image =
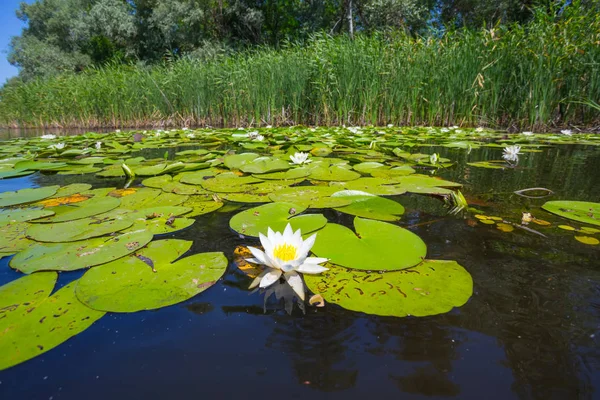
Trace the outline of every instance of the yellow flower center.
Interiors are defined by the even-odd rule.
[[[296,257],[297,250],[295,246],[285,243],[283,244],[278,246],[274,248],[273,255],[283,261],[289,261],[295,259]]]

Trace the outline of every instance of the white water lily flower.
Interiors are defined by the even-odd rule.
[[[115,129],[117,130],[114,132],[119,133],[122,131],[120,129]]]
[[[572,135],[572,131],[567,129],[568,130],[561,130],[561,133],[565,135],[570,136]]]
[[[183,126],[182,131],[186,131],[190,129],[188,127],[184,127]]]
[[[264,251],[248,246],[254,257],[246,260],[249,262],[263,265],[267,267],[252,283],[249,288],[251,289],[256,287],[265,288],[278,281],[281,275],[303,301],[305,297],[304,285],[300,273],[317,274],[329,270],[319,264],[326,262],[328,258],[307,257],[316,239],[316,233],[303,241],[300,228],[294,233],[289,223],[283,233],[275,232],[270,227],[266,236],[260,233],[259,237]]]
[[[444,133],[449,132],[449,129],[447,128],[441,128],[440,131]]]
[[[299,165],[309,163],[313,161],[308,159],[309,155],[308,153],[300,152],[296,152],[294,155],[290,155],[290,158],[293,164],[295,164]]]
[[[389,124],[388,123],[387,128],[391,128],[395,125],[392,124]]]
[[[533,135],[533,132],[529,131],[523,131],[522,134],[526,136],[530,136]]]
[[[95,146],[96,150],[100,150],[102,146],[102,142],[101,141],[97,141],[99,142],[96,142]]]
[[[48,147],[55,150],[60,150],[64,149],[65,145],[65,143],[59,143],[51,145]]]
[[[195,139],[195,134],[191,133],[189,134],[187,134],[187,138],[193,139],[194,137]]]
[[[478,127],[474,130],[477,132],[483,132],[484,130],[484,128],[482,127]]]
[[[264,136],[259,134],[260,135],[258,135],[253,139],[257,141],[262,141],[266,138]]]
[[[50,134],[46,134],[41,136],[41,139],[48,140],[57,138],[56,137],[56,135]]]
[[[511,146],[507,146],[504,148],[504,152],[502,157],[507,161],[518,161],[518,155],[522,153],[520,153],[521,146],[515,145]]]
[[[271,129],[272,127],[272,125],[267,125],[266,127],[267,129]]]
[[[434,165],[437,163],[439,157],[437,153],[433,153],[429,158],[430,163]]]

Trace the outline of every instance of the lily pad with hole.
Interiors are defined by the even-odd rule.
[[[34,224],[29,226],[26,233],[29,238],[39,242],[50,242],[54,243],[61,242],[72,242],[102,236],[129,228],[133,223],[133,221],[120,219],[106,220],[98,219],[91,217],[61,223],[43,224]]]
[[[113,312],[133,312],[161,308],[187,300],[214,285],[226,271],[228,262],[225,256],[221,252],[201,253],[175,260],[183,255],[192,245],[191,241],[168,239],[153,242],[135,254],[95,268],[87,272],[78,282],[76,292],[80,301],[94,309]]]
[[[66,197],[81,193],[90,190],[92,187],[92,185],[83,183],[76,183],[60,187],[54,195],[49,198],[55,198]]]
[[[51,296],[22,312],[11,313],[9,317],[0,320],[0,351],[2,355],[0,359],[0,370],[5,369],[31,359],[52,349],[91,326],[95,322],[106,314],[100,311],[94,310],[86,306],[77,299],[74,292],[76,282],[72,282],[61,289]]]
[[[11,260],[9,264],[11,268],[29,274],[38,271],[50,270],[69,271],[86,268],[106,263],[122,257],[134,252],[143,247],[153,239],[153,233],[145,231],[131,232],[108,238],[104,237],[89,239],[83,241],[68,243],[41,243],[33,245],[15,255]]]
[[[392,224],[355,217],[354,222],[355,232],[342,225],[330,223],[320,230],[312,250],[317,256],[328,258],[332,263],[349,268],[363,270],[398,270],[412,267],[422,262],[426,255],[427,248],[424,242],[415,234],[408,230]]]
[[[308,233],[316,231],[326,225],[327,221],[325,217],[321,214],[315,214],[297,215],[303,212],[306,208],[294,203],[280,202],[276,202],[263,205],[243,211],[232,217],[230,221],[230,227],[235,231],[243,235],[258,237],[260,232],[266,235],[269,227],[275,231],[283,231],[289,222],[294,230],[301,229],[302,233]]]
[[[352,270],[331,264],[325,265],[330,269],[318,275],[304,275],[306,285],[313,293],[321,295],[327,302],[336,304],[347,309],[374,315],[402,317],[409,316],[421,317],[445,313],[465,304],[473,294],[473,281],[471,276],[464,268],[454,261],[436,260],[426,260],[420,264],[411,268],[398,271],[379,273]]]
[[[5,207],[35,202],[52,196],[56,193],[60,186],[56,185],[54,186],[50,186],[31,189],[23,189],[16,191],[12,191],[0,193],[0,207]]]
[[[550,201],[541,206],[543,209],[550,212],[565,218],[584,223],[600,226],[600,203],[577,201]]]

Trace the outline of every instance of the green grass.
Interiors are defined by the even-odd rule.
[[[359,36],[353,41],[345,37],[316,36],[307,43],[289,45],[279,50],[261,48],[204,63],[184,59],[155,67],[112,65],[82,73],[6,86],[0,93],[0,123],[7,126],[78,126],[82,127],[168,125],[200,125],[223,126],[280,124],[345,125],[379,124],[414,125],[479,125],[541,130],[551,127],[569,125],[591,126],[600,120],[600,110],[592,105],[600,100],[600,15],[578,15],[576,8],[571,15],[563,15],[557,20],[540,12],[533,23],[523,26],[499,27],[494,30],[463,30],[447,32],[441,37],[416,38],[400,33],[393,33]]]

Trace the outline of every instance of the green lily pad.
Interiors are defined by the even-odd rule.
[[[404,206],[395,201],[381,197],[368,194],[364,192],[350,191],[341,191],[332,195],[332,197],[341,197],[352,200],[352,204],[342,207],[334,208],[338,211],[348,214],[370,219],[385,221],[397,221],[404,212]]]
[[[390,169],[383,169],[381,168],[372,170],[370,173],[373,177],[390,178],[401,176],[404,176],[412,174],[416,172],[411,166],[407,165],[400,166],[394,167]]]
[[[185,202],[181,205],[185,207],[189,207],[193,210],[185,217],[193,217],[210,213],[223,207],[224,203],[220,201],[209,200],[205,200],[203,196],[192,196]]]
[[[55,285],[58,275],[55,271],[49,271],[27,275],[6,284],[0,287],[0,322],[12,313],[16,313],[23,312],[23,309],[33,307],[48,297],[51,293]]]
[[[361,174],[356,172],[337,165],[333,165],[328,167],[322,166],[315,168],[311,170],[310,179],[318,180],[323,181],[351,181],[360,178]]]
[[[280,180],[297,179],[306,177],[311,174],[311,170],[305,167],[296,168],[290,169],[286,171],[266,173],[262,174],[258,174],[252,175],[256,178],[268,180]]]
[[[473,167],[481,168],[492,169],[505,169],[507,166],[505,162],[504,161],[496,160],[491,160],[489,161],[484,161],[470,162],[466,164]]]
[[[6,179],[20,177],[30,175],[36,172],[32,170],[13,169],[11,168],[3,168],[1,169],[0,170],[0,179]]]
[[[357,171],[367,175],[372,173],[373,171],[378,170],[386,170],[390,168],[390,167],[378,162],[363,162],[352,166],[354,167],[352,168]]]
[[[0,253],[7,255],[13,254],[26,249],[36,243],[26,237],[26,231],[30,225],[25,222],[0,222],[0,232],[2,232],[2,240],[0,240]]]
[[[260,174],[283,171],[290,169],[291,165],[286,161],[277,158],[271,157],[258,157],[251,162],[241,166],[240,170],[246,173],[256,174]]]
[[[223,158],[223,163],[227,168],[232,169],[239,169],[243,166],[251,162],[255,159],[259,157],[259,154],[255,153],[243,153],[237,154],[229,155]]]
[[[275,192],[269,195],[271,200],[277,202],[288,202],[297,204],[302,206],[305,208],[325,208],[340,207],[348,205],[352,202],[352,200],[340,197],[331,197],[331,195],[341,190],[335,187],[319,186],[298,186],[284,189]]]
[[[173,262],[191,247],[192,241],[169,239],[153,242],[135,254],[92,269],[85,274],[78,282],[76,292],[80,301],[94,309],[113,312],[133,312],[160,308],[184,301],[198,294],[214,284],[225,273],[228,263],[226,257],[220,252],[196,254]]]
[[[27,274],[38,271],[49,270],[72,271],[106,263],[127,255],[143,247],[152,240],[153,236],[149,231],[132,232],[109,238],[96,238],[70,243],[52,243],[36,244],[17,254],[10,261],[10,267]]]
[[[76,183],[60,187],[54,195],[49,198],[55,198],[66,197],[81,193],[90,190],[92,187],[92,185],[83,183]]]
[[[33,307],[29,307],[26,311],[13,313],[8,317],[0,320],[0,351],[3,356],[0,359],[0,371],[33,358],[50,350],[86,329],[103,316],[104,312],[91,309],[78,301],[73,290],[76,282],[72,282],[51,296],[46,298]]]
[[[251,191],[255,188],[252,185],[264,181],[250,176],[240,177],[232,173],[225,173],[216,176],[216,177],[204,180],[201,183],[202,187],[212,192],[225,193],[230,193]]]
[[[313,293],[322,295],[327,302],[337,304],[346,309],[375,315],[400,317],[409,316],[427,316],[445,313],[466,303],[473,293],[473,283],[471,275],[455,261],[435,260],[426,260],[419,265],[412,268],[380,274],[346,269],[336,265],[328,264],[329,270],[317,275],[304,275],[306,285]]]
[[[131,226],[134,221],[116,219],[112,220],[105,220],[97,219],[92,217],[60,223],[46,224],[38,224],[30,225],[26,233],[28,237],[39,242],[70,242],[102,236],[123,230]]]
[[[0,193],[0,207],[5,207],[29,203],[45,199],[55,194],[59,188],[57,184],[56,186],[52,186],[30,189],[23,189],[16,191]]]
[[[408,230],[392,224],[355,217],[354,222],[356,234],[351,230],[341,225],[329,223],[320,231],[312,251],[320,257],[328,258],[332,263],[349,268],[363,270],[398,270],[412,267],[420,263],[425,258],[427,249],[425,243],[416,235]]]
[[[172,164],[167,163],[163,163],[151,166],[139,167],[134,169],[135,174],[138,176],[154,176],[158,175],[167,174],[183,169],[185,165],[181,162],[177,162]]]
[[[23,222],[37,219],[54,215],[53,211],[47,209],[29,208],[24,208],[20,209],[0,209],[0,224],[3,222]]]
[[[333,184],[333,188],[338,188],[335,190],[340,190],[344,189],[349,190],[354,190],[366,192],[375,195],[398,195],[406,193],[406,190],[402,187],[396,184],[399,178],[379,178],[363,177],[356,180],[347,182],[335,183]]]
[[[576,201],[550,201],[541,206],[542,208],[550,212],[565,218],[584,223],[600,226],[600,203]]]
[[[275,231],[283,231],[289,222],[294,230],[300,229],[304,233],[309,233],[319,229],[326,225],[327,221],[325,217],[321,214],[317,214],[297,215],[306,210],[306,208],[293,203],[277,202],[263,205],[240,212],[231,218],[230,223],[230,227],[235,231],[244,235],[258,237],[260,232],[266,235],[269,227]]]
[[[38,219],[33,222],[40,223],[55,223],[71,221],[89,217],[109,211],[118,207],[121,203],[119,199],[108,196],[109,197],[93,197],[87,200],[75,203],[47,208],[55,213],[53,216]]]

